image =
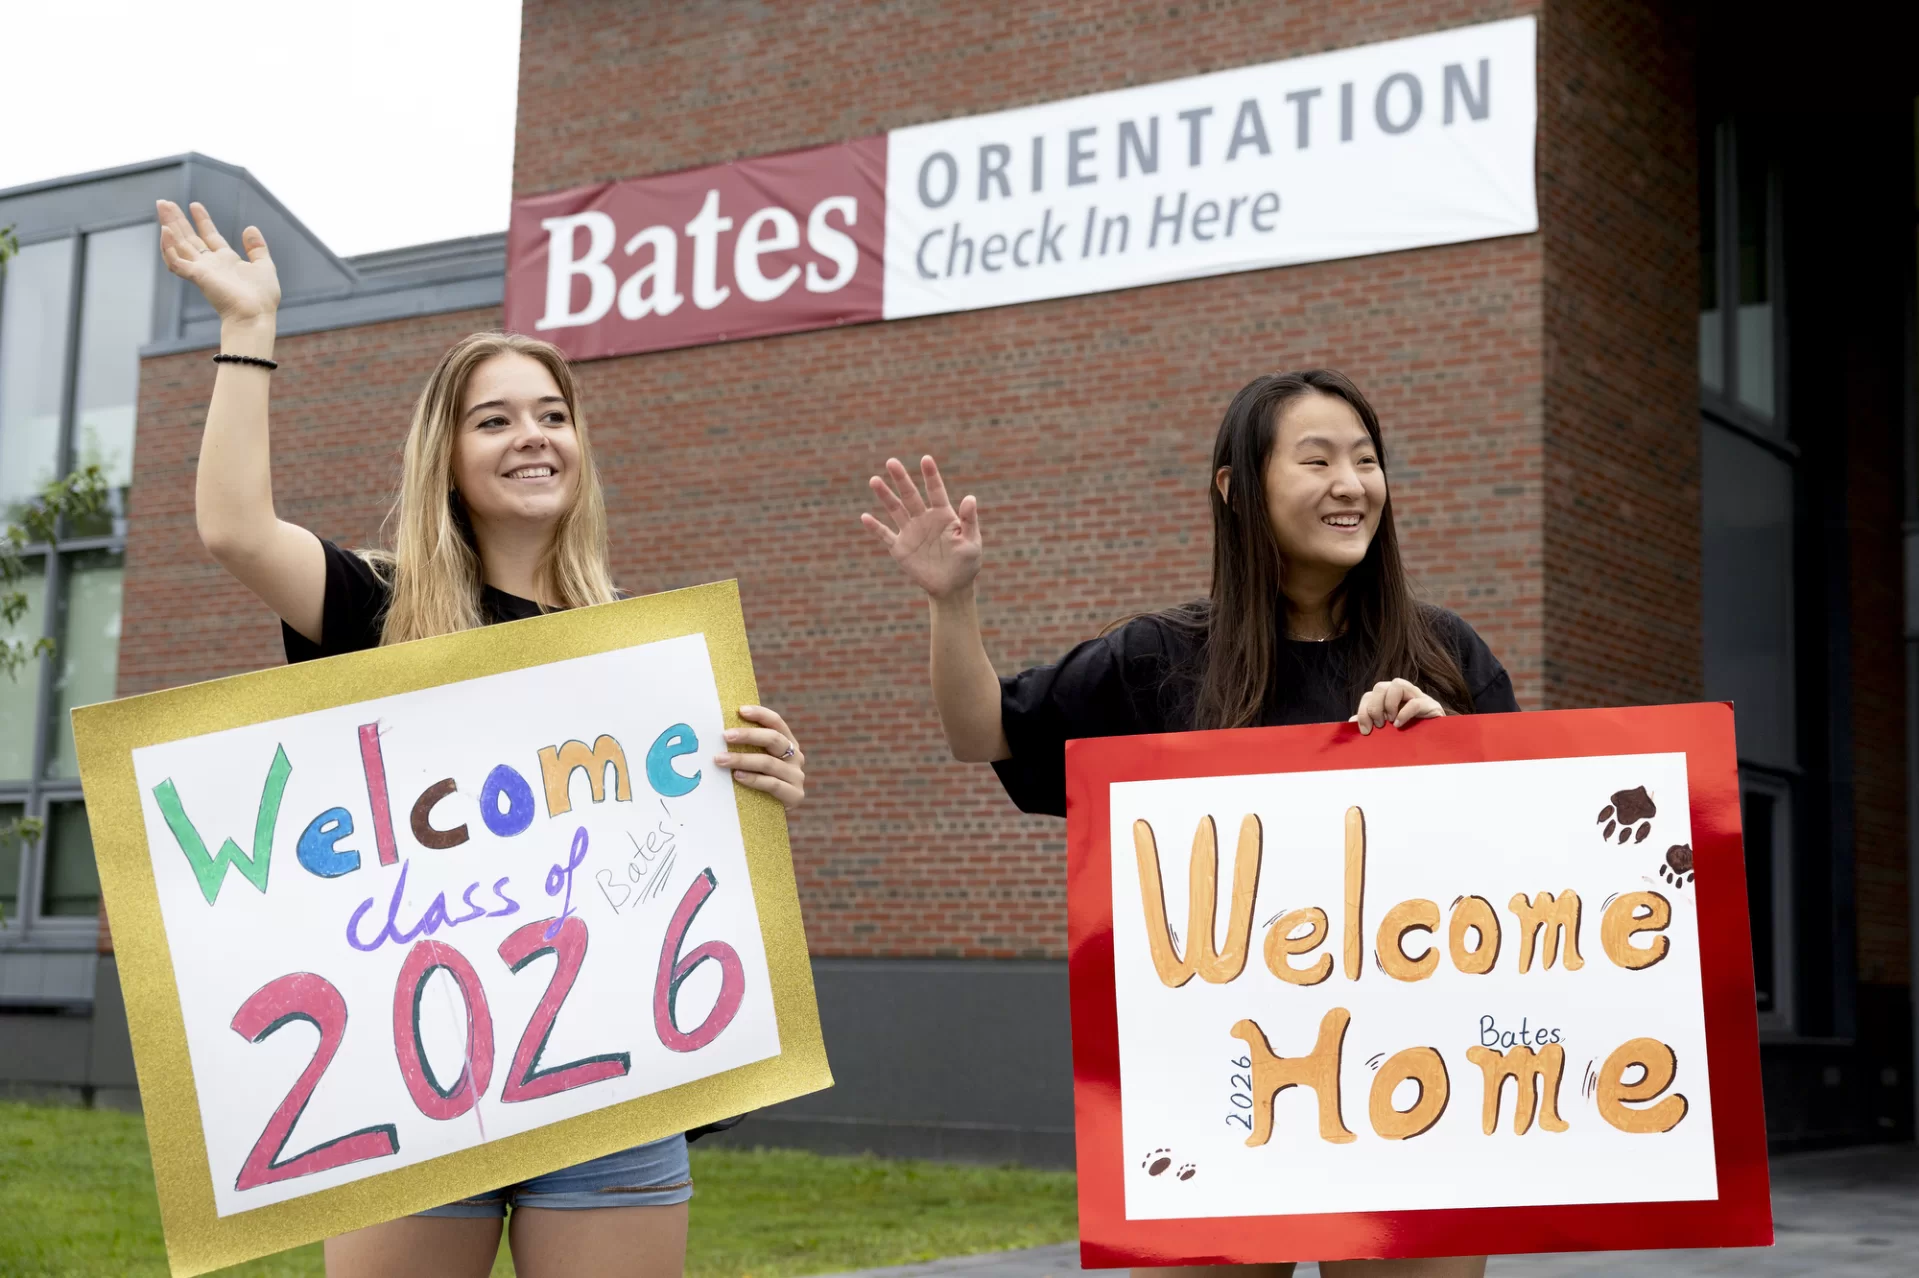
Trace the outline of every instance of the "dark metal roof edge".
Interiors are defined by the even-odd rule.
[[[78,174],[45,179],[0,190],[0,200],[66,187],[122,177],[153,170],[177,166],[183,167],[190,162],[205,162],[232,170],[232,166],[195,152],[188,152],[171,156],[106,168]]]
[[[270,206],[289,222],[307,241],[345,274],[349,280],[358,281],[359,273],[348,261],[335,252],[297,216],[263,183],[242,166],[238,166],[197,153],[189,153],[184,159],[193,165],[203,165],[226,173],[246,183]]]
[[[461,290],[459,286],[475,284],[476,277],[441,282],[449,294],[421,305],[383,307],[376,304],[383,299],[401,300],[434,288],[433,284],[411,284],[383,290],[369,290],[303,300],[280,311],[277,335],[283,337],[356,328],[426,316],[502,305],[505,279],[494,277],[495,288]],[[216,327],[211,331],[151,342],[139,348],[140,359],[215,348],[220,342]],[[327,310],[358,302],[370,303],[363,313],[343,321],[326,315]],[[316,311],[324,318],[313,318]]]
[[[246,168],[195,151],[34,182],[0,190],[0,201],[58,189],[76,187],[176,166],[185,171],[191,187],[191,171],[197,167],[215,170],[246,183],[265,202],[284,218],[321,254],[351,280],[358,280],[358,272],[347,259],[336,253],[297,216],[263,183]]]
[[[365,278],[372,279],[381,275],[398,273],[408,269],[424,269],[441,262],[489,262],[495,256],[503,257],[506,250],[506,231],[489,233],[368,252],[344,258]]]

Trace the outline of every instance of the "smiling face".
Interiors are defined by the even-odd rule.
[[[1362,562],[1379,526],[1387,501],[1387,483],[1377,448],[1355,410],[1341,397],[1310,391],[1291,400],[1282,408],[1265,474],[1268,515],[1290,580],[1331,577],[1336,581]]]
[[[476,526],[500,527],[515,524],[553,524],[573,505],[580,481],[579,445],[571,412],[553,375],[540,361],[516,352],[505,352],[487,359],[474,368],[466,388],[455,436],[452,461],[453,482]]]

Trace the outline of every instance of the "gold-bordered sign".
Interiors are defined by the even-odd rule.
[[[733,794],[770,985],[778,1040],[777,1054],[689,1082],[264,1206],[219,1212],[175,963],[194,944],[192,936],[168,938],[134,752],[163,744],[688,636],[703,636],[724,724],[738,727],[737,708],[758,701],[736,582],[726,581],[82,707],[72,718],[102,888],[115,942],[170,1263],[175,1275],[193,1275],[401,1216],[830,1086],[783,810],[773,797],[722,781]],[[249,888],[221,864],[215,886],[245,895]],[[519,1027],[501,1024],[498,1059],[508,1060]],[[653,999],[653,972],[635,973],[636,998]],[[268,1089],[277,1097],[289,1081],[276,1076]],[[371,830],[355,846],[373,856]],[[532,914],[559,906],[531,900]],[[241,790],[259,783],[252,776],[233,782]]]

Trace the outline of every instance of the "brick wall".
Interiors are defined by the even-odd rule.
[[[1899,348],[1903,328],[1900,290],[1888,289],[1872,305],[1847,316],[1836,325],[1846,332],[1844,362],[1820,403],[1841,413],[1847,425],[1844,529],[1848,616],[1855,939],[1858,979],[1865,984],[1907,985],[1910,980],[1906,733],[1906,662],[1904,628],[1903,468],[1899,465],[1904,391]],[[1907,229],[1903,216],[1867,241],[1883,250]]]
[[[600,362],[581,368],[602,428],[632,461],[609,468],[617,563],[629,587],[651,590],[731,573],[740,577],[765,697],[791,712],[813,758],[816,805],[795,822],[795,853],[814,948],[834,954],[1059,955],[1063,941],[1063,827],[1014,813],[987,771],[948,762],[924,681],[924,606],[857,526],[866,477],[889,456],[935,452],[956,484],[979,496],[989,558],[981,589],[989,649],[1005,671],[1053,658],[1116,618],[1203,593],[1210,547],[1204,490],[1210,439],[1230,394],[1257,373],[1324,362],[1344,368],[1375,398],[1386,423],[1408,555],[1429,593],[1481,626],[1533,705],[1540,695],[1539,253],[1530,237],[1210,280],[985,312]],[[894,127],[1504,17],[1526,8],[1509,4],[1114,5],[820,4],[773,21],[739,21],[737,8],[534,2],[525,7],[516,191],[523,194],[856,137]]]
[[[1694,34],[1664,6],[1595,0],[1555,0],[1541,26],[1539,170],[1545,348],[1544,703],[1552,707],[1695,701],[1702,692],[1699,464],[1697,166],[1691,69]]]
[[[208,556],[199,542],[193,519],[194,477],[213,372],[205,351],[143,360],[129,526],[117,687],[121,697],[280,664],[284,659],[277,619]],[[373,544],[397,485],[399,451],[418,389],[447,347],[469,332],[499,326],[498,310],[481,310],[284,338],[277,345],[270,423],[276,508],[281,517],[348,545]]]
[[[1906,669],[1904,640],[1900,623],[1903,607],[1903,552],[1899,532],[1902,512],[1897,468],[1884,465],[1884,451],[1856,447],[1851,452],[1847,520],[1850,539],[1854,870],[1858,976],[1862,982],[1905,985],[1910,979],[1905,693]],[[1874,431],[1882,442],[1890,432]]]
[[[1360,5],[1334,0],[1203,0],[1179,5],[1132,0],[1070,0],[1039,6],[1011,0],[828,0],[804,6],[710,0],[641,6],[616,0],[527,0],[523,7],[515,185],[518,196],[844,140],[895,128],[1516,16],[1541,7],[1523,0],[1388,0]]]
[[[889,455],[938,454],[956,485],[979,496],[989,557],[981,589],[989,648],[1005,671],[1052,658],[1116,618],[1202,593],[1208,559],[1205,459],[1218,416],[1236,387],[1261,371],[1328,363],[1350,372],[1382,411],[1407,555],[1426,594],[1471,619],[1509,665],[1525,705],[1683,699],[1698,686],[1696,443],[1690,125],[1657,29],[1635,11],[1555,5],[1542,22],[1542,234],[979,312],[588,363],[578,370],[607,477],[617,578],[636,592],[738,576],[765,700],[787,712],[812,757],[812,803],[794,820],[795,854],[812,945],[819,954],[1060,955],[1064,936],[1063,826],[1014,813],[986,770],[948,761],[924,681],[924,606],[857,525],[866,476]],[[733,6],[666,6],[639,17],[627,6],[532,2],[525,7],[516,190],[525,193],[842,139],[907,124],[1508,16],[1527,6],[1492,4],[1074,6],[829,4],[746,21]],[[144,370],[122,694],[277,662],[275,625],[200,552],[191,527],[191,475],[210,372],[198,354],[152,360]],[[445,345],[498,317],[479,311],[286,340],[275,389],[276,476],[282,513],[327,535],[362,542],[376,534],[413,392]],[[1623,657],[1606,635],[1623,627],[1643,647]],[[1633,459],[1650,448],[1671,460],[1662,470]],[[1604,625],[1579,610],[1600,598]]]
[[[1510,458],[1536,453],[1536,263],[1524,242],[1425,252],[1389,262],[1333,264],[957,316],[583,365],[599,428],[620,459],[609,467],[616,561],[627,586],[650,591],[728,574],[739,576],[765,698],[791,713],[812,757],[816,806],[795,821],[795,852],[813,944],[828,953],[1058,954],[1063,941],[1063,826],[1015,813],[986,769],[949,762],[926,685],[924,602],[857,525],[866,476],[888,456],[938,455],[955,485],[978,496],[989,559],[980,587],[989,649],[1006,672],[1053,658],[1116,618],[1204,593],[1209,551],[1205,490],[1209,442],[1228,397],[1256,370],[1337,361],[1375,396],[1400,459],[1394,469],[1412,562],[1434,596],[1469,615],[1522,671],[1537,664],[1522,645],[1539,590],[1532,535],[1538,478],[1513,473]]]
[[[276,665],[284,660],[277,620],[205,553],[193,524],[194,478],[213,370],[203,350],[142,361],[116,693],[123,697]],[[280,516],[350,545],[373,544],[397,479],[398,451],[418,388],[446,347],[468,332],[499,326],[498,310],[483,310],[280,339],[271,414],[275,497]],[[100,913],[99,952],[114,952],[105,908]]]

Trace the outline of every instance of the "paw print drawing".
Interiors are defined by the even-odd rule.
[[[1181,1166],[1176,1173],[1179,1180],[1184,1181],[1192,1179],[1196,1173],[1196,1167],[1192,1164],[1188,1163]]]
[[[1694,855],[1690,845],[1681,844],[1672,846],[1665,855],[1664,862],[1660,867],[1660,875],[1672,886],[1682,888],[1694,879]]]
[[[1618,844],[1643,842],[1650,834],[1651,820],[1656,814],[1656,804],[1642,786],[1617,792],[1611,796],[1611,802],[1601,810],[1595,824],[1603,824],[1602,839],[1613,839],[1616,831]]]
[[[1170,1149],[1155,1149],[1143,1160],[1141,1165],[1150,1176],[1159,1176],[1171,1167],[1173,1161]]]

